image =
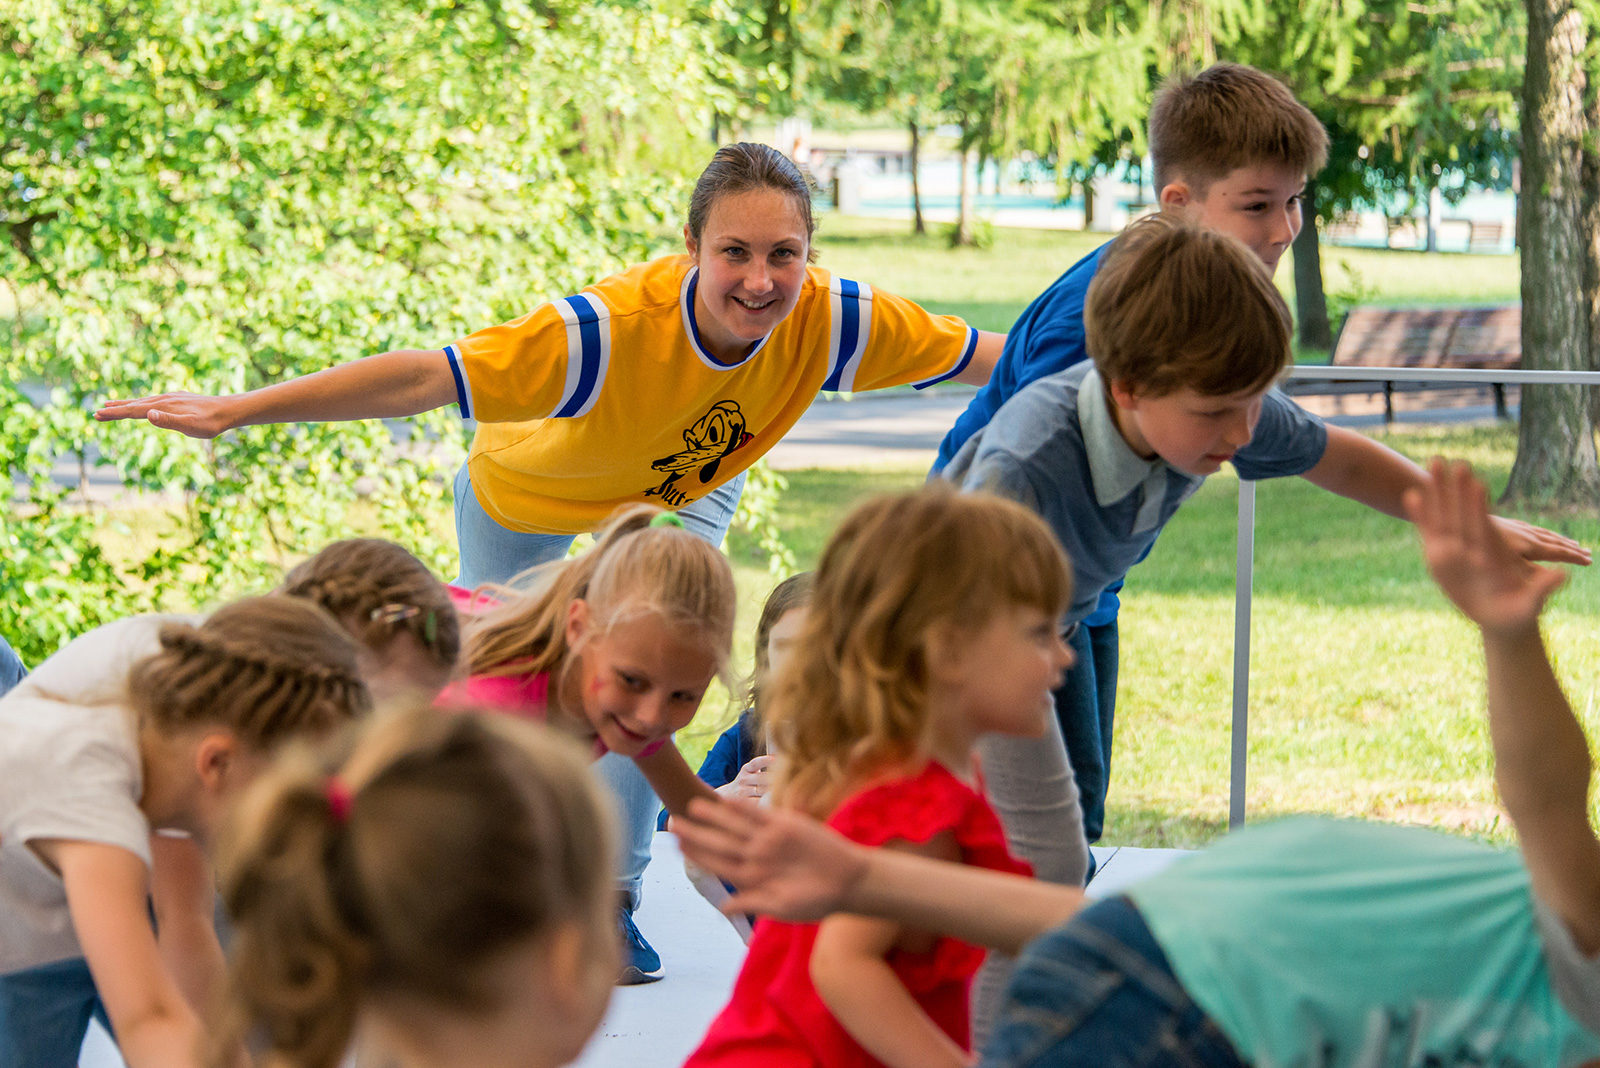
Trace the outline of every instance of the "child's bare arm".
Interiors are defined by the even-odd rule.
[[[454,375],[443,350],[399,350],[361,359],[241,394],[214,396],[186,393],[171,393],[107,402],[94,414],[98,421],[146,418],[152,425],[198,438],[212,438],[225,431],[245,426],[291,422],[322,422],[410,416],[441,407],[457,399]]]
[[[721,797],[692,771],[673,742],[669,741],[653,754],[635,758],[636,763],[669,813],[676,817],[683,814],[691,801],[697,798],[719,801]]]
[[[810,962],[810,975],[817,992],[841,1026],[878,1061],[891,1068],[964,1068],[972,1063],[970,1057],[927,1016],[884,959],[902,930],[894,921],[841,914],[822,921]]]
[[[692,803],[689,818],[678,820],[675,827],[686,856],[739,888],[725,907],[729,912],[756,912],[798,922],[812,922],[837,911],[875,916],[1015,954],[1030,940],[1070,918],[1083,904],[1082,890],[887,850],[873,850],[852,843],[816,821],[792,811],[768,809],[734,800],[715,804]]]
[[[123,848],[81,841],[47,840],[33,843],[63,878],[72,921],[100,996],[105,1005],[123,1055],[131,1068],[165,1068],[200,1065],[200,1032],[198,1020],[163,965],[147,913],[148,872],[142,860]]]
[[[1341,427],[1327,427],[1327,446],[1321,461],[1303,476],[1313,484],[1398,518],[1407,518],[1403,499],[1408,492],[1421,488],[1427,476],[1418,465],[1391,449],[1356,432]],[[1498,528],[1510,547],[1527,560],[1549,561],[1588,566],[1591,553],[1569,537],[1519,520],[1491,516],[1490,522]]]
[[[153,835],[152,842],[151,898],[158,932],[158,946],[163,962],[191,1006],[200,1014],[207,1013],[220,991],[225,971],[225,960],[215,929],[215,886],[211,866],[192,839]]]
[[[810,975],[816,990],[837,1021],[861,1046],[889,1068],[920,1068],[924,1066],[964,1067],[972,1060],[924,1011],[887,963],[887,955],[906,937],[907,931],[894,920],[850,915],[831,916],[821,922],[810,960]],[[895,841],[873,852],[911,856],[951,864],[960,863],[953,837],[946,832],[921,845]]]
[[[1535,891],[1564,921],[1585,953],[1600,950],[1600,847],[1587,810],[1591,761],[1586,738],[1554,675],[1539,631],[1539,616],[1547,599],[1564,581],[1563,573],[1522,560],[1490,520],[1486,492],[1466,465],[1434,461],[1428,483],[1407,498],[1407,507],[1422,537],[1427,565],[1443,591],[1482,631],[1486,657],[1490,736],[1495,755],[1497,786],[1520,839]]]

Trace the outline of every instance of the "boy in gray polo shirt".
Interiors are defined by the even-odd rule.
[[[1112,244],[1088,293],[1085,309],[1086,341],[1092,361],[1040,379],[1014,394],[953,458],[942,474],[965,489],[994,492],[1028,505],[1050,523],[1074,566],[1074,601],[1062,625],[1073,627],[1093,610],[1102,591],[1141,558],[1179,506],[1225,463],[1232,462],[1242,479],[1296,475],[1394,516],[1403,518],[1402,495],[1427,479],[1420,467],[1356,433],[1329,428],[1272,386],[1291,363],[1291,314],[1261,261],[1238,240],[1165,213],[1135,223]],[[1076,788],[1058,724],[1053,720],[1045,739],[987,737],[979,744],[987,786],[1015,852],[1032,862],[1040,878],[1081,886],[1088,863]],[[1588,560],[1576,542],[1518,521],[1494,520],[1527,557]],[[980,980],[976,1017],[980,1023],[1003,977],[987,972]]]

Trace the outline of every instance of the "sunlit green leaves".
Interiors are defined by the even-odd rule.
[[[179,493],[184,519],[126,578],[138,604],[202,601],[263,582],[282,562],[348,533],[354,507],[448,572],[453,562],[452,532],[420,526],[414,517],[442,499],[466,438],[451,409],[415,421],[431,450],[404,447],[380,424],[247,429],[206,444],[128,424],[95,425],[87,414],[99,399],[173,389],[216,392],[244,390],[389,348],[433,348],[662,250],[691,176],[705,160],[716,36],[684,0],[459,4],[446,0],[138,0],[111,9],[83,0],[0,0],[0,293],[10,316],[0,330],[7,351],[0,411],[0,457],[38,488],[29,503],[0,505],[8,542],[0,564],[0,629],[36,655],[61,633],[43,576],[83,572],[78,596],[124,607],[113,571],[94,563],[92,526],[41,481],[49,458],[95,445],[118,462],[130,487]],[[58,403],[41,411],[11,392],[18,382],[50,383]]]

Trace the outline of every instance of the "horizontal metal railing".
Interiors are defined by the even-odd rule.
[[[1245,822],[1249,716],[1250,631],[1256,503],[1255,482],[1240,479],[1236,556],[1236,588],[1229,816],[1230,829],[1235,829]],[[1600,386],[1600,371],[1570,371],[1488,370],[1408,367],[1342,366],[1295,366],[1287,376],[1289,380],[1398,381],[1471,385],[1581,385]]]

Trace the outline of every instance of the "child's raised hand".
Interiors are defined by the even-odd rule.
[[[690,804],[687,817],[673,823],[685,857],[737,887],[737,893],[721,907],[728,913],[757,913],[792,922],[815,922],[840,908],[867,872],[868,859],[863,850],[815,820],[789,810],[765,808],[743,801],[697,799]]]
[[[1466,615],[1487,632],[1517,632],[1535,625],[1546,599],[1565,581],[1565,572],[1529,562],[1514,548],[1489,512],[1486,489],[1464,462],[1449,463],[1437,458],[1430,463],[1428,482],[1421,488],[1408,491],[1403,502],[1422,539],[1425,558],[1431,574],[1447,597]]]
[[[717,792],[727,798],[740,798],[758,801],[766,797],[770,789],[771,767],[774,758],[770,753],[752,758],[742,766],[734,780],[717,788]]]
[[[234,426],[226,412],[229,398],[179,392],[130,399],[108,401],[94,413],[97,421],[113,421],[129,419],[146,419],[153,426],[176,431],[194,438],[210,439]]]

